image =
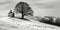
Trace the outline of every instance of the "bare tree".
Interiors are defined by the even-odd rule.
[[[16,5],[15,10],[15,11],[21,13],[22,15],[22,19],[24,19],[24,16],[29,14],[33,16],[33,11],[32,11],[30,6],[29,8],[29,5],[25,2],[20,2]]]

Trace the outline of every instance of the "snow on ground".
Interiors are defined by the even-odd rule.
[[[60,27],[58,27],[56,26],[43,23],[35,21],[28,21],[20,19],[7,17],[0,17],[0,30],[60,30],[59,28],[60,28]],[[30,19],[28,20],[32,20],[34,19]]]

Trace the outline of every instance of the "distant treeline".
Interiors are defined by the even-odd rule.
[[[60,26],[60,18],[59,17],[49,16],[45,16],[41,18],[39,18],[38,16],[37,21],[49,24],[53,25]]]

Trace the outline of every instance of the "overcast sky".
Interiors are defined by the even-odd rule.
[[[30,6],[34,12],[34,16],[53,16],[60,17],[60,0],[0,0],[0,15],[5,16],[6,16],[10,9],[12,9],[13,10],[16,4],[21,1],[27,2]]]

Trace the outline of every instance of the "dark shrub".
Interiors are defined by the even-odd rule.
[[[51,24],[53,20],[53,18],[49,16],[45,16],[44,19],[43,17],[41,22],[47,23]]]
[[[10,12],[8,14],[9,17],[14,17],[15,13],[11,12],[13,11],[11,9]]]
[[[60,26],[60,18],[57,18],[55,22],[57,23],[55,24]]]

